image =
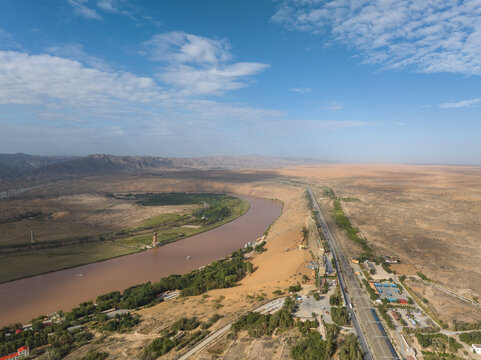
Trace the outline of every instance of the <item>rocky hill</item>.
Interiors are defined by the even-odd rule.
[[[0,154],[0,178],[15,178],[26,174],[31,173],[40,168],[46,166],[75,159],[74,157],[56,156],[45,156],[29,155],[21,153],[14,154]]]
[[[17,183],[22,185],[40,183],[56,180],[102,175],[126,173],[134,174],[164,171],[197,169],[206,170],[230,170],[278,168],[293,165],[316,163],[312,160],[268,157],[253,155],[249,156],[217,156],[193,158],[176,158],[141,156],[122,156],[103,154],[96,154],[83,157],[37,156],[22,154],[0,154],[0,185],[7,186]]]

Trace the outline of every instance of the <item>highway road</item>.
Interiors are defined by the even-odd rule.
[[[365,354],[365,359],[377,360],[390,359],[400,359],[392,344],[378,320],[374,316],[367,293],[362,288],[359,281],[341,248],[338,240],[327,224],[326,220],[314,194],[308,185],[306,188],[311,197],[314,208],[317,212],[322,229],[331,249],[334,258],[342,293],[360,341],[361,348]]]

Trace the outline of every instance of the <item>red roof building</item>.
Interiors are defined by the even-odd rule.
[[[0,360],[15,360],[24,358],[29,357],[29,348],[28,346],[24,346],[20,348],[18,348],[16,353],[14,353],[1,357],[0,356]]]

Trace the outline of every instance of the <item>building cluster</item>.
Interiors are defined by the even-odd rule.
[[[29,357],[29,347],[27,346],[23,346],[17,350],[17,352],[1,357],[0,356],[0,360],[14,360],[18,359],[27,358]]]

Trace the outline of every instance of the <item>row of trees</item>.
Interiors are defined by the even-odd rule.
[[[175,348],[181,349],[181,348],[195,344],[209,334],[208,328],[218,321],[222,316],[215,314],[206,322],[202,322],[195,318],[182,318],[171,325],[169,329],[163,332],[161,337],[156,339],[144,349],[144,351],[141,355],[141,360],[146,360],[157,359],[158,357],[166,354]],[[189,332],[186,334],[183,332]]]
[[[377,307],[378,311],[381,315],[381,316],[384,320],[389,328],[391,329],[395,329],[396,327],[391,318],[387,312],[389,308],[387,305],[388,304],[379,304]]]
[[[279,311],[273,314],[262,314],[255,312],[250,312],[247,314],[240,317],[231,327],[232,331],[237,332],[243,330],[247,330],[249,336],[258,338],[267,335],[272,335],[276,329],[284,330],[285,329],[292,328],[295,324],[291,314],[294,307],[294,301],[289,297],[285,298],[284,306]]]
[[[244,255],[242,249],[232,253],[231,258],[226,258],[215,262],[200,270],[196,270],[183,275],[173,275],[154,283],[147,283],[130,287],[121,292],[117,291],[98,296],[95,305],[92,301],[84,302],[67,313],[59,312],[64,318],[62,322],[46,328],[43,327],[43,315],[31,321],[34,329],[15,334],[16,329],[21,328],[21,323],[0,329],[0,356],[15,352],[17,348],[26,345],[33,349],[44,345],[51,344],[56,356],[64,356],[78,346],[79,342],[84,341],[90,333],[82,330],[79,335],[69,333],[66,329],[73,326],[94,322],[99,330],[104,331],[119,332],[126,331],[137,324],[139,319],[128,314],[110,320],[101,312],[111,308],[122,308],[133,309],[146,305],[152,305],[160,302],[159,295],[168,290],[181,290],[181,296],[197,295],[212,289],[231,287],[239,280],[252,270],[252,264],[243,260]]]
[[[172,275],[162,279],[158,282],[154,283],[149,282],[144,284],[133,286],[126,289],[122,294],[116,291],[97,297],[96,301],[99,312],[114,307],[131,309],[146,305],[154,304],[158,302],[158,296],[165,291],[174,290],[181,290],[181,296],[188,296],[199,295],[209,290],[232,287],[248,273],[253,271],[252,263],[244,262],[242,250],[238,250],[232,254],[230,259],[224,259],[214,262],[200,270],[195,270],[186,274],[180,275]]]
[[[348,218],[344,213],[339,200],[334,200],[334,209],[333,216],[335,221],[338,226],[346,231],[347,237],[351,240],[356,242],[361,246],[363,251],[360,257],[360,260],[373,259],[375,256],[373,249],[369,246],[366,240],[358,235],[359,230],[352,226]]]

